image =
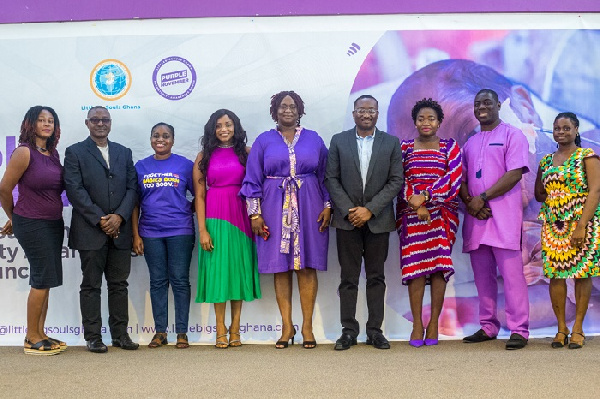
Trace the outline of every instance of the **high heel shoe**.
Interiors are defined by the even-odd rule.
[[[424,341],[424,345],[429,346],[433,346],[438,345],[439,340],[437,339],[425,339]]]
[[[227,340],[228,330],[226,329],[224,334],[219,335],[216,337],[216,341],[215,348],[220,349],[225,349],[229,347],[229,343]],[[226,338],[226,340],[220,340],[220,338]]]
[[[583,345],[585,345],[585,334],[584,336],[583,332],[572,332],[571,335],[571,341],[568,346],[569,349],[578,349],[582,348]],[[581,343],[574,342],[573,339],[574,334],[576,334],[582,337],[583,339],[581,342]]]
[[[425,343],[423,336],[425,333],[423,330],[421,337],[421,339],[410,339],[409,341],[409,345],[414,347],[417,348],[422,347]],[[411,331],[411,336],[413,335]]]
[[[558,331],[552,343],[551,342],[551,347],[556,349],[558,348],[562,348],[567,345],[569,344],[569,331],[566,332],[566,333],[562,331]],[[562,340],[558,340],[559,338],[559,334],[560,334],[564,335]]]
[[[296,329],[294,328],[292,336],[286,340],[280,340],[276,342],[276,349],[283,349],[288,348],[288,343],[291,339],[291,345],[295,344],[294,343],[294,337],[296,333]]]

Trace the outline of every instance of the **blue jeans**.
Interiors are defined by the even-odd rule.
[[[156,333],[166,332],[168,320],[168,288],[170,284],[173,292],[175,310],[175,319],[176,333],[187,333],[188,326],[191,292],[189,277],[190,263],[195,240],[195,235],[181,235],[161,238],[143,238],[144,252],[150,275],[150,294]]]

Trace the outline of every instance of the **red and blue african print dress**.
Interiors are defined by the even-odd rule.
[[[406,285],[409,280],[423,276],[427,276],[427,284],[432,273],[442,272],[446,281],[455,273],[451,257],[452,247],[455,241],[459,222],[458,215],[458,196],[462,175],[462,165],[460,148],[453,139],[440,139],[439,150],[414,148],[414,140],[402,141],[401,145],[405,180],[402,191],[398,194],[396,226],[400,241],[402,283]],[[409,207],[407,201],[413,195],[417,195],[424,191],[429,191],[430,199],[425,205],[431,216],[431,224],[419,220],[416,211]]]

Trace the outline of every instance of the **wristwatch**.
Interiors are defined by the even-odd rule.
[[[483,201],[486,202],[488,201],[487,195],[485,191],[481,193],[480,196]]]
[[[430,195],[428,191],[427,190],[423,190],[421,193],[424,197],[425,198],[425,202],[429,202],[430,198]]]

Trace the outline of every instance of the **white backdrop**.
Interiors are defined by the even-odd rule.
[[[226,107],[237,113],[252,142],[259,133],[272,127],[268,108],[271,95],[281,90],[296,90],[305,101],[307,114],[302,120],[302,125],[317,130],[328,145],[332,135],[352,125],[349,110],[357,92],[351,94],[359,70],[369,66],[369,52],[387,30],[478,29],[510,29],[532,23],[530,15],[486,15],[484,24],[480,15],[295,17],[291,18],[229,18],[186,20],[143,20],[49,24],[0,25],[0,72],[3,97],[0,116],[0,173],[4,172],[9,155],[14,148],[22,118],[28,108],[38,104],[52,106],[60,116],[62,135],[59,148],[62,157],[67,146],[88,136],[84,121],[89,106],[104,105],[110,108],[113,121],[110,139],[132,148],[135,161],[152,154],[149,142],[149,128],[161,120],[174,125],[176,130],[174,151],[193,160],[197,154],[204,125],[212,111]],[[0,237],[0,345],[20,345],[25,332],[25,308],[28,291],[28,264],[15,238],[11,236]],[[51,290],[47,323],[48,333],[72,344],[84,344],[78,297],[80,273],[78,254],[66,247],[67,228],[63,255],[64,285]],[[315,335],[318,342],[334,341],[340,333],[337,288],[339,276],[334,230],[330,235],[329,271],[319,274],[319,291],[315,313]],[[411,329],[407,291],[400,283],[398,237],[392,233],[386,271],[388,286],[384,332],[390,339],[407,339]],[[274,296],[271,275],[261,275],[263,298],[243,305],[242,331],[245,342],[270,342],[278,338],[280,319]],[[469,310],[457,305],[462,297],[476,297],[468,259],[461,251],[460,237],[453,254],[457,272],[448,287],[445,338],[457,338],[478,328],[473,322],[460,323],[460,312],[477,312],[476,303],[469,303]],[[152,336],[153,323],[149,295],[149,275],[143,258],[133,257],[130,279],[130,331],[133,339],[146,344]],[[92,70],[104,60],[116,60],[127,67],[131,84],[126,94],[114,101],[100,99],[91,86]],[[154,89],[153,72],[164,73],[158,66],[169,57],[184,59],[170,69],[186,70],[189,79],[192,65],[196,75],[195,85],[187,97],[176,100],[165,98]],[[192,303],[189,335],[191,342],[212,343],[215,337],[213,305]],[[536,28],[554,29],[600,28],[598,14],[578,15],[536,15]],[[362,279],[357,316],[363,327],[367,317]],[[168,95],[182,94],[192,85],[189,81],[164,88]],[[383,95],[379,127],[385,130],[389,95]],[[191,265],[192,299],[197,279],[197,247]],[[294,319],[296,324],[302,324],[297,289],[294,298]],[[541,325],[535,334],[544,335],[555,328]],[[107,324],[106,290],[103,294],[103,321]],[[64,207],[65,225],[70,223],[71,207]],[[170,302],[170,326],[173,320],[172,296]],[[7,219],[2,212],[0,224]]]

